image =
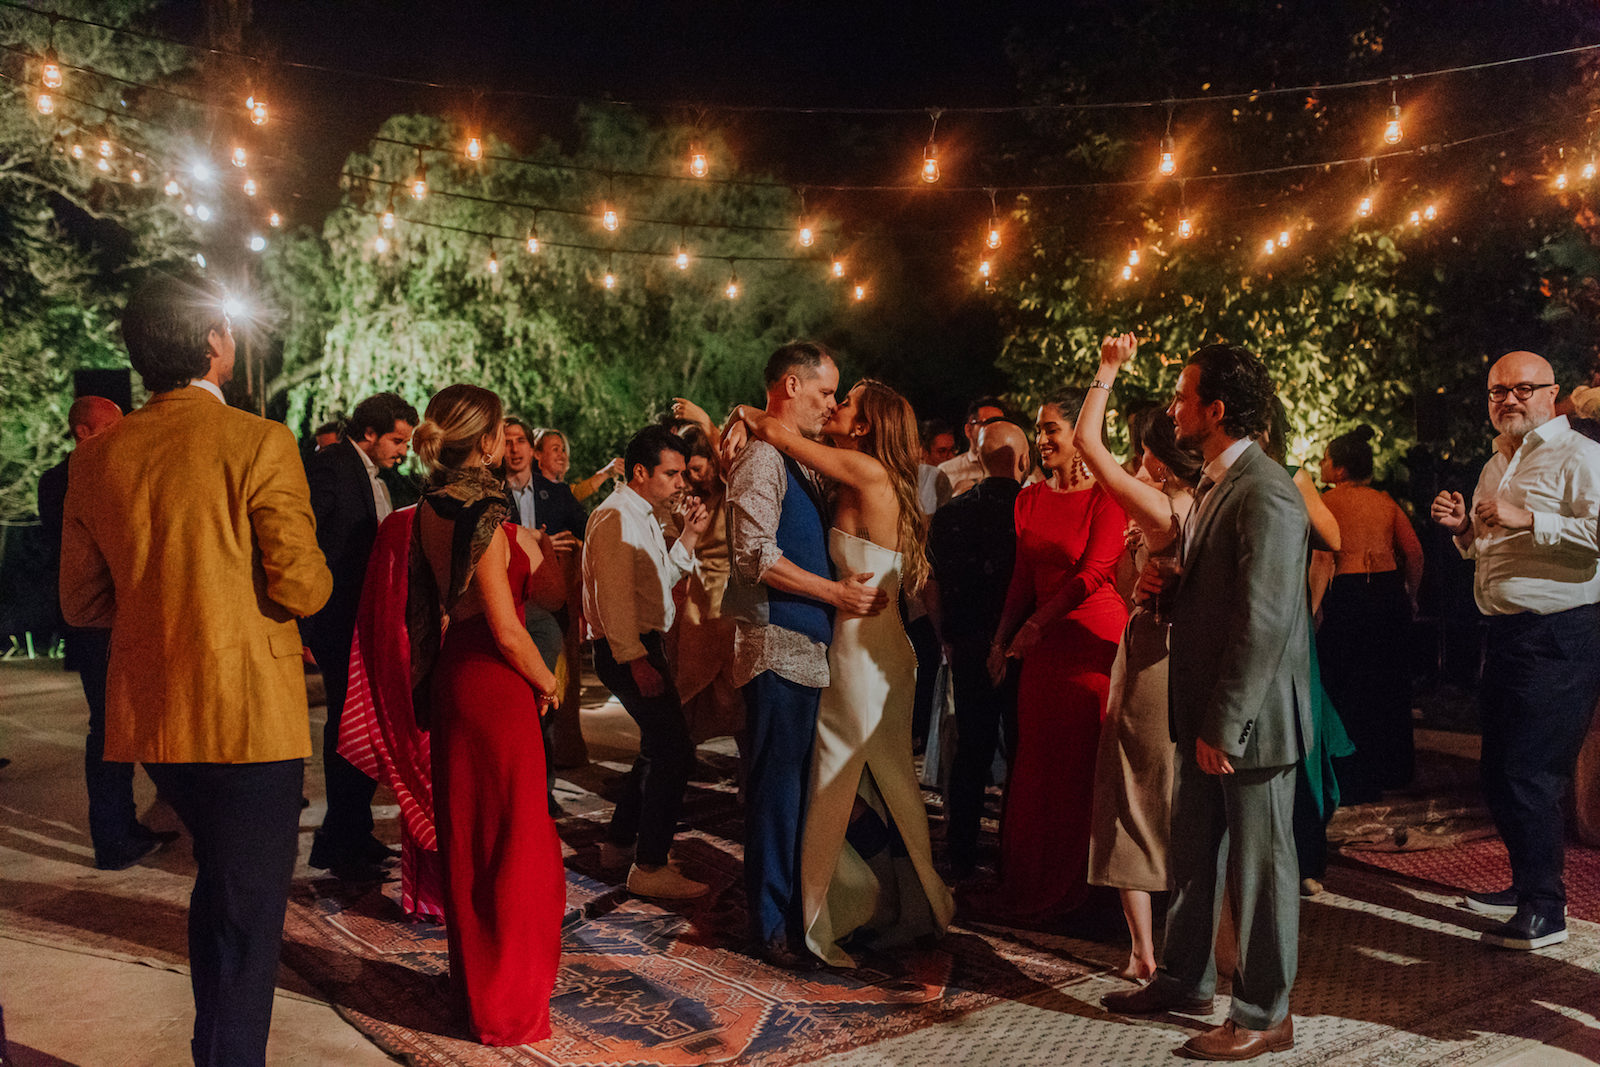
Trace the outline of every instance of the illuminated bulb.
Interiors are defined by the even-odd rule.
[[[477,136],[473,136],[468,139],[466,146],[465,153],[467,159],[474,162],[481,161],[483,154],[482,144],[480,140]]]
[[[393,203],[391,199],[380,219],[380,224],[383,230],[393,230],[396,223],[396,219]]]
[[[174,179],[169,179],[165,184],[163,188],[166,195],[171,196],[176,196],[180,194],[182,190],[178,182]]]
[[[1371,196],[1363,196],[1360,201],[1358,207],[1358,216],[1363,218],[1370,217],[1373,205]]]
[[[836,258],[832,261],[831,270],[833,277],[838,278],[842,278],[844,273],[844,265],[842,261]]]
[[[258,192],[258,185],[255,179],[251,178],[245,181],[243,185],[243,190],[246,195],[252,197],[256,196]]]
[[[921,167],[920,176],[923,182],[929,184],[937,183],[940,179],[941,174],[937,159],[937,149],[932,143],[924,148],[924,159]]]
[[[731,275],[724,291],[728,299],[736,299],[740,291],[739,283],[736,275]]]
[[[269,225],[274,228],[280,228],[282,223],[282,217],[278,211],[271,211],[268,217]]]
[[[1287,248],[1290,242],[1290,235],[1288,230],[1282,230],[1277,238],[1277,242],[1280,248]]]
[[[601,219],[603,228],[610,232],[615,232],[619,226],[619,221],[617,212],[608,204],[604,206]]]
[[[1187,217],[1182,217],[1178,223],[1177,232],[1180,239],[1188,239],[1192,236],[1193,230],[1193,226],[1191,220]]]
[[[85,156],[85,150],[81,144],[74,144],[71,149],[71,153],[74,159],[82,160]]]
[[[602,279],[602,283],[605,289],[612,290],[616,287],[617,281],[616,275],[611,269],[607,269]]]
[[[205,161],[197,161],[192,166],[191,171],[196,181],[207,182],[214,178],[214,172],[211,166]]]
[[[1432,204],[1427,204],[1423,210],[1423,218],[1427,221],[1433,221],[1436,217],[1436,207]]]
[[[680,245],[677,251],[674,262],[676,267],[681,271],[687,269],[690,261],[688,253],[684,247]]]
[[[814,236],[813,229],[809,226],[802,226],[799,232],[799,244],[803,247],[811,247],[814,243]]]
[[[425,169],[418,171],[410,183],[410,194],[412,198],[419,201],[425,198],[428,192]]]
[[[1566,189],[1568,185],[1568,178],[1564,171],[1557,175],[1554,181],[1554,186],[1556,190],[1561,191]]]
[[[193,258],[196,264],[203,269],[208,265],[205,257],[202,253],[196,253]]]
[[[980,276],[986,279],[990,277],[991,271],[991,265],[989,260],[985,259],[980,262],[979,271]]]
[[[1132,247],[1128,254],[1128,266],[1137,266],[1140,261],[1140,253],[1138,247]]]
[[[266,246],[266,239],[262,236],[258,234],[252,234],[249,239],[248,246],[251,251],[258,253],[264,250]]]
[[[989,249],[997,249],[1001,246],[1002,238],[1000,231],[996,228],[991,226],[986,239],[986,244]]]
[[[109,173],[111,169],[109,161],[104,158],[97,159],[97,169],[103,173]]]
[[[98,145],[98,151],[101,157],[106,158],[110,158],[114,152],[114,148],[111,142],[106,139],[101,139]]]
[[[1164,137],[1161,144],[1159,166],[1159,173],[1164,176],[1172,176],[1176,170],[1175,147],[1173,139],[1170,135]]]
[[[1271,239],[1267,239],[1264,244],[1264,254],[1271,255],[1275,253],[1277,249],[1277,245],[1275,241]]]
[[[1393,145],[1400,143],[1403,137],[1403,131],[1401,121],[1401,108],[1397,103],[1391,105],[1387,111],[1387,120],[1385,125],[1383,138],[1386,144]]]
[[[209,206],[201,204],[195,206],[195,217],[202,222],[207,222],[211,220],[213,213]]]
[[[195,216],[195,209],[193,204],[184,204],[184,212],[186,216],[191,217]]]
[[[697,142],[691,145],[689,171],[693,177],[702,178],[708,174],[708,159],[702,145]]]
[[[55,107],[53,97],[48,92],[41,92],[36,98],[35,105],[40,114],[49,115],[54,113]]]
[[[61,66],[53,54],[45,57],[41,73],[41,84],[47,89],[59,89],[63,83],[63,75]]]
[[[1581,178],[1586,181],[1594,178],[1596,174],[1596,165],[1593,161],[1584,165],[1581,171]]]
[[[1420,225],[1421,219],[1421,215],[1419,211],[1414,210],[1409,213],[1409,222],[1414,226]]]
[[[268,108],[266,102],[252,97],[247,105],[249,109],[252,123],[258,126],[264,126],[268,120]]]
[[[540,241],[535,231],[530,231],[526,241],[526,248],[529,254],[538,254],[540,250]]]
[[[390,247],[390,242],[386,237],[379,235],[374,242],[374,248],[375,252],[381,255],[387,253]]]
[[[854,299],[858,301],[864,300],[866,293],[865,285],[857,284],[854,288]]]
[[[245,148],[241,146],[235,146],[232,151],[231,156],[232,163],[235,167],[242,168],[247,165],[247,154]]]
[[[498,274],[500,269],[500,265],[497,257],[492,251],[487,264],[487,268],[490,274]]]
[[[1130,265],[1124,265],[1121,271],[1121,276],[1122,280],[1127,281],[1131,280],[1134,275],[1133,267]]]
[[[132,182],[136,184],[142,183],[143,179],[142,170],[135,169],[130,172],[129,177]]]

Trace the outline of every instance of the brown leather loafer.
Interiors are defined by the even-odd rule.
[[[1192,1057],[1216,1061],[1244,1061],[1269,1053],[1293,1049],[1294,1043],[1292,1015],[1286,1015],[1282,1021],[1267,1030],[1257,1031],[1242,1027],[1230,1019],[1220,1026],[1190,1039],[1182,1048]]]
[[[1101,998],[1101,1003],[1106,1010],[1120,1014],[1132,1015],[1165,1013],[1169,1012],[1194,1015],[1209,1015],[1213,1009],[1214,1002],[1212,997],[1202,998],[1187,996],[1169,988],[1158,988],[1154,981],[1138,989],[1108,993]]]

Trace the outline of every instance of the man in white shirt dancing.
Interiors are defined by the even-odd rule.
[[[685,451],[681,440],[663,427],[649,426],[634,435],[623,455],[628,480],[592,513],[587,524],[582,564],[583,608],[594,637],[595,672],[640,727],[640,753],[627,778],[606,835],[610,849],[635,851],[626,886],[637,895],[672,899],[700,896],[709,886],[686,877],[669,864],[669,853],[695,752],[661,642],[674,621],[673,587],[694,565],[694,550],[710,519],[699,499],[689,497],[682,512],[682,534],[669,551],[653,508],[684,492]]]
[[[1462,557],[1475,560],[1474,598],[1490,624],[1480,695],[1483,739],[1481,773],[1486,802],[1509,855],[1513,884],[1500,892],[1466,894],[1468,909],[1506,919],[1483,934],[1483,941],[1509,949],[1535,950],[1566,940],[1562,803],[1600,691],[1600,445],[1571,429],[1565,416],[1555,416],[1557,388],[1549,362],[1531,352],[1510,352],[1495,363],[1488,376],[1489,415],[1499,435],[1468,506],[1459,493],[1441,492],[1432,504],[1432,518],[1451,531]]]

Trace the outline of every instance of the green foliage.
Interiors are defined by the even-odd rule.
[[[347,173],[360,175],[319,235],[300,233],[266,258],[265,273],[284,310],[283,369],[273,391],[286,395],[289,425],[303,429],[381,389],[396,389],[421,407],[436,390],[457,380],[479,383],[500,393],[511,413],[568,431],[576,473],[593,469],[615,454],[633,430],[666,410],[673,395],[689,396],[714,414],[760,395],[761,368],[772,350],[787,339],[816,332],[840,299],[821,262],[759,263],[741,257],[793,255],[794,195],[781,187],[612,179],[622,228],[607,235],[596,222],[607,181],[603,175],[558,167],[571,163],[637,173],[669,173],[682,165],[692,130],[651,126],[627,113],[603,108],[582,115],[583,143],[570,156],[548,142],[535,155],[547,168],[428,156],[430,195],[420,203],[395,190],[394,247],[381,256],[373,250],[393,182],[407,180],[416,168],[415,153],[379,141],[347,162]],[[390,118],[380,137],[444,145],[460,142],[462,132],[433,117]],[[674,253],[681,233],[694,262],[681,273],[669,258],[614,254],[615,290],[600,285],[609,253],[562,248],[571,244]],[[530,256],[522,242],[534,222],[534,211],[437,195],[441,191],[576,212],[537,215],[541,252]],[[491,250],[485,238],[415,224],[414,220],[509,237],[494,244],[500,272],[485,269]],[[695,219],[776,230],[696,230]],[[735,259],[741,296],[728,300],[729,257]],[[729,160],[727,146],[712,143],[714,159]],[[486,154],[513,154],[489,139]]]
[[[156,97],[139,98],[124,86],[68,68],[54,117],[44,118],[33,107],[38,61],[13,51],[4,58],[4,74],[13,79],[0,98],[0,290],[0,504],[2,516],[33,514],[37,476],[60,460],[68,448],[65,417],[72,400],[74,369],[126,365],[115,323],[126,292],[143,268],[182,257],[192,247],[179,216],[164,202],[149,162],[130,155],[130,148],[160,158],[159,131],[130,117],[158,104]],[[113,35],[110,31],[64,23],[56,26],[55,47],[64,63],[105,70],[133,82],[155,82],[184,68],[185,50]],[[47,43],[47,20],[13,8],[0,8],[0,40],[43,51]],[[152,6],[143,0],[117,0],[109,3],[62,3],[61,9],[115,24],[129,23]],[[70,156],[70,145],[82,142],[92,154],[103,136],[119,149],[109,176]],[[130,170],[142,167],[147,180],[136,188],[128,178]]]

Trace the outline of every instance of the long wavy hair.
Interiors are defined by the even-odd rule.
[[[903,557],[903,583],[908,593],[914,595],[920,591],[929,574],[926,546],[927,523],[918,496],[918,471],[921,455],[921,438],[913,409],[907,400],[880,380],[863,379],[850,389],[861,388],[858,413],[868,424],[868,431],[859,441],[861,450],[879,461],[888,473],[898,506],[899,549]]]

